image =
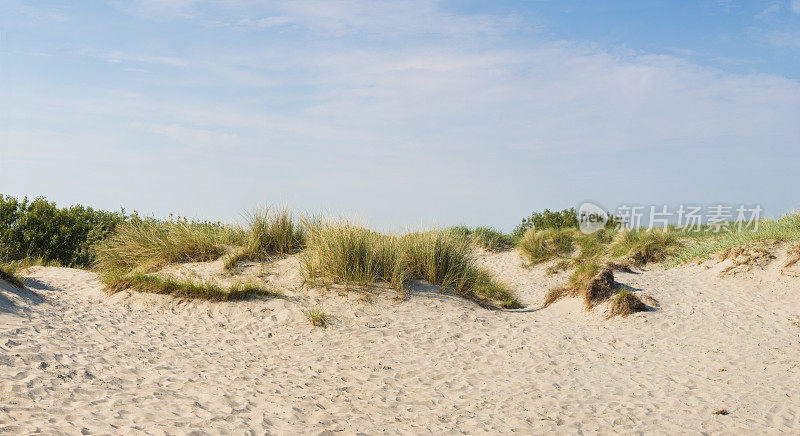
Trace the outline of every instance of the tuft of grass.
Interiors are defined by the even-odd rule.
[[[515,238],[510,235],[505,234],[493,228],[484,226],[480,226],[475,228],[472,234],[473,242],[482,247],[488,250],[502,250],[515,246]]]
[[[503,308],[518,308],[522,306],[512,291],[504,285],[493,280],[490,273],[476,265],[469,246],[463,239],[452,237],[448,232],[434,231],[408,234],[401,238],[402,261],[401,266],[404,270],[402,276],[425,280],[432,284],[451,289],[463,297],[484,303],[492,301],[499,302]]]
[[[661,261],[674,254],[681,244],[675,232],[667,229],[633,230],[626,229],[614,235],[609,247],[610,254],[614,257],[625,257],[629,259],[637,266],[643,266],[648,263]]]
[[[550,289],[545,296],[543,307],[547,307],[560,299],[567,297],[582,297],[587,310],[592,308],[612,295],[615,288],[614,278],[612,269],[606,266],[601,266],[596,263],[585,263],[579,265],[570,277],[567,284]]]
[[[346,220],[334,221],[313,220],[307,223],[308,235],[308,245],[302,259],[306,279],[313,282],[319,280],[365,287],[377,282],[384,282],[397,291],[403,294],[407,282],[419,279],[452,291],[461,296],[485,304],[494,302],[508,308],[522,307],[513,292],[505,286],[493,280],[488,272],[476,266],[468,240],[451,231],[434,231],[411,233],[400,237],[373,232]]]
[[[306,240],[306,236],[301,225],[295,219],[291,212],[286,208],[276,210],[266,208],[255,210],[247,214],[247,227],[244,231],[244,248],[228,258],[225,263],[225,269],[232,269],[239,261],[260,259],[270,255],[286,255],[294,253],[303,248]]]
[[[312,326],[325,328],[329,322],[329,317],[325,313],[322,308],[318,306],[314,306],[305,310],[304,313],[309,321],[311,322]]]
[[[725,409],[717,409],[711,414],[718,415],[727,415],[730,413]]]
[[[373,232],[347,220],[331,221],[313,219],[306,222],[308,237],[307,248],[301,259],[306,279],[313,282],[319,279],[336,283],[343,283],[348,287],[352,285],[364,287],[379,281],[389,283],[393,289],[400,291],[406,278],[403,269],[400,265],[401,251],[396,237]]]
[[[21,278],[12,272],[7,271],[0,267],[0,280],[3,280],[12,285],[20,289],[24,289],[25,285]]]
[[[537,264],[558,257],[565,257],[574,250],[574,229],[547,229],[541,230],[529,229],[524,233],[517,246],[520,251],[527,257],[532,264]]]
[[[632,292],[625,288],[621,288],[612,299],[608,314],[607,319],[616,316],[626,317],[631,314],[648,310],[648,306],[644,303]]]
[[[774,219],[759,220],[757,230],[746,228],[741,230],[734,228],[720,233],[706,234],[681,233],[681,237],[689,238],[694,243],[684,245],[671,259],[668,266],[674,266],[692,259],[708,259],[712,253],[720,252],[733,247],[747,244],[754,241],[766,240],[789,241],[800,240],[800,212],[796,212]]]
[[[137,272],[127,275],[111,275],[102,277],[108,293],[115,293],[128,290],[166,295],[182,298],[215,301],[233,301],[244,300],[256,297],[275,297],[281,295],[255,284],[247,282],[237,282],[226,289],[222,285],[210,281],[202,283],[196,283],[189,280],[177,280],[170,278],[164,278],[146,274],[141,272]]]
[[[161,223],[148,221],[135,220],[119,225],[112,236],[98,244],[95,249],[95,267],[104,274],[122,273],[134,271],[151,271],[169,264],[180,262],[213,260],[224,253],[224,235],[219,227],[185,221],[170,221]]]

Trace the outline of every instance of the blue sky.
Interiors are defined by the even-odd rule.
[[[176,1],[34,2],[0,0],[0,192],[20,196],[45,196],[63,205],[79,204],[165,216],[169,213],[235,221],[245,209],[261,204],[287,204],[300,211],[353,214],[377,228],[402,228],[463,223],[492,225],[508,231],[532,210],[572,207],[589,198],[610,209],[622,204],[761,203],[772,216],[798,208],[797,176],[800,172],[800,1],[405,1]]]

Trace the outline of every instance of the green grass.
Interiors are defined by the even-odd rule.
[[[554,258],[566,258],[574,249],[574,235],[577,229],[549,229],[539,230],[529,229],[524,233],[517,246],[520,251],[525,255],[532,264],[538,264]]]
[[[505,308],[521,307],[512,290],[493,280],[488,272],[476,266],[468,240],[450,231],[433,231],[412,233],[401,236],[387,235],[371,231],[346,220],[334,221],[313,220],[308,223],[308,245],[302,259],[306,279],[313,282],[319,280],[365,287],[377,282],[384,282],[401,293],[409,281],[419,279],[452,291],[463,297],[486,304],[497,303]]]
[[[235,231],[222,227],[184,221],[156,222],[136,220],[119,225],[112,236],[98,244],[95,249],[95,268],[104,273],[121,273],[133,271],[152,271],[172,263],[182,262],[214,260],[225,252],[224,244],[239,237]]]
[[[311,324],[315,327],[319,327],[326,328],[329,322],[329,317],[323,310],[320,306],[315,306],[305,310],[304,313]]]
[[[306,220],[306,228],[308,233],[307,248],[301,259],[306,279],[311,282],[319,280],[345,284],[346,288],[352,285],[363,287],[378,281],[389,283],[393,289],[400,291],[406,278],[400,265],[401,251],[396,237],[371,231],[347,220],[331,221],[316,219]]]
[[[25,285],[21,278],[14,273],[6,270],[0,267],[0,280],[3,280],[12,285],[18,288],[23,289],[25,288]]]
[[[152,293],[190,299],[197,299],[213,301],[233,301],[244,300],[256,297],[273,297],[280,296],[280,294],[253,283],[243,282],[237,282],[227,288],[215,282],[196,283],[189,280],[177,280],[170,278],[163,278],[138,272],[133,274],[123,275],[114,275],[104,276],[103,280],[109,293],[114,293],[129,290],[147,293]]]
[[[517,238],[512,235],[506,234],[489,226],[479,226],[472,229],[463,225],[449,227],[446,231],[453,236],[462,238],[470,241],[476,245],[488,250],[494,251],[512,248],[516,245]]]
[[[760,221],[757,230],[747,229],[740,231],[734,228],[729,231],[717,233],[705,232],[695,235],[691,233],[684,233],[680,235],[686,242],[683,248],[677,251],[667,264],[671,267],[692,259],[708,259],[711,254],[724,251],[736,246],[747,244],[751,242],[763,240],[795,241],[800,240],[800,212],[785,215],[777,219],[765,219]]]
[[[296,252],[304,247],[306,239],[306,235],[302,227],[294,218],[291,212],[285,208],[277,210],[267,208],[253,211],[247,215],[247,227],[244,231],[244,248],[228,258],[225,264],[225,269],[232,269],[239,261],[261,259],[270,255],[288,255]]]
[[[676,233],[671,230],[657,229],[643,230],[624,230],[619,232],[614,235],[609,246],[609,251],[612,257],[616,258],[624,257],[629,259],[638,266],[642,266],[648,263],[663,261],[675,253],[680,248],[681,244]]]

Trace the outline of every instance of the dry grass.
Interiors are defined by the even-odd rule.
[[[18,288],[23,289],[25,288],[25,285],[21,278],[12,272],[7,271],[0,267],[0,280],[3,280],[12,285]]]
[[[596,263],[586,263],[578,266],[569,279],[567,284],[549,290],[545,296],[543,307],[547,307],[565,297],[575,297],[587,295],[591,280],[600,273],[601,267]],[[613,280],[613,272],[612,274],[612,282]]]
[[[648,306],[643,302],[632,292],[626,289],[620,289],[612,299],[607,318],[611,318],[615,316],[619,316],[626,317],[631,314],[648,310]]]
[[[104,276],[103,280],[106,286],[106,292],[113,293],[130,290],[139,292],[159,294],[182,298],[215,301],[233,301],[244,300],[256,297],[278,297],[279,293],[266,289],[254,283],[238,282],[226,289],[220,284],[209,281],[199,284],[186,279],[181,281],[169,278],[164,278],[146,274],[140,272],[122,276]]]
[[[116,274],[133,271],[150,271],[176,262],[203,261],[213,260],[225,252],[225,228],[183,221],[172,221],[161,223],[137,220],[121,224],[112,236],[98,244],[95,251],[96,257],[95,268],[106,274]]]

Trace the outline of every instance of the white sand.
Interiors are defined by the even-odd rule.
[[[604,321],[602,306],[587,314],[578,300],[567,300],[537,311],[548,287],[566,280],[567,272],[549,278],[542,267],[523,269],[517,252],[482,254],[480,261],[517,290],[528,308],[520,311],[492,311],[420,284],[405,303],[388,291],[367,302],[352,293],[343,295],[302,287],[296,258],[283,259],[261,273],[270,282],[284,290],[290,299],[231,303],[182,302],[166,297],[137,294],[104,295],[95,273],[63,268],[33,268],[27,272],[29,286],[45,297],[40,303],[4,286],[0,324],[0,433],[127,434],[241,433],[316,434],[326,431],[369,434],[470,433],[698,433],[702,432],[800,434],[800,324],[800,279],[778,273],[778,258],[765,270],[718,277],[725,265],[709,264],[664,270],[657,267],[639,274],[617,273],[617,280],[652,295],[661,305],[657,311]],[[303,308],[320,302],[335,319],[327,329],[314,328],[304,319]],[[209,270],[217,267],[190,265],[183,270]],[[711,413],[723,407],[731,413],[725,417]]]

